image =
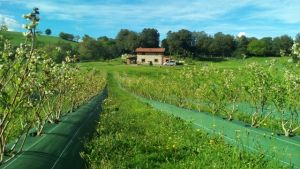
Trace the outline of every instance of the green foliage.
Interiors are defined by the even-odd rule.
[[[51,29],[50,30],[49,28],[45,30],[45,34],[47,35],[51,35],[52,32]]]
[[[60,31],[59,37],[65,40],[72,41],[74,41],[74,37],[76,37],[72,34],[61,32]]]
[[[248,98],[247,101],[248,101],[252,104],[255,109],[252,113],[251,124],[251,126],[255,127],[259,127],[264,121],[269,116],[272,114],[272,111],[268,112],[266,112],[271,101],[270,100],[270,89],[273,84],[273,81],[272,76],[270,71],[271,67],[268,69],[266,69],[262,66],[254,63],[249,65],[246,70],[248,78],[246,83],[245,81],[244,89],[247,94],[248,94]]]
[[[134,53],[136,48],[139,47],[139,37],[137,33],[133,31],[131,31],[127,29],[121,29],[118,34],[117,33],[116,40],[117,46],[121,54],[128,53],[126,54],[130,54]]]
[[[250,42],[247,48],[248,52],[252,55],[257,56],[264,56],[267,52],[268,49],[267,44],[265,41],[261,40],[254,40]]]
[[[286,106],[283,107],[285,114],[284,119],[280,110],[276,108],[278,96],[293,98],[293,100],[299,100],[299,95],[294,97],[290,96],[285,92],[279,92],[283,90],[288,91],[285,84],[293,83],[297,84],[298,75],[293,73],[294,80],[291,78],[288,80],[284,78],[283,74],[290,69],[287,65],[271,60],[270,62],[252,63],[244,60],[246,67],[239,68],[235,66],[229,70],[227,66],[219,67],[214,64],[210,66],[201,66],[201,69],[197,66],[184,68],[179,70],[175,69],[164,69],[157,72],[152,72],[153,75],[139,72],[140,73],[121,73],[118,78],[121,82],[122,86],[135,93],[144,97],[161,101],[187,108],[202,111],[209,112],[225,118],[229,120],[239,120],[248,123],[254,127],[263,127],[271,129],[275,132],[285,132],[288,125],[293,124],[288,128],[293,128],[288,135],[299,134],[298,126],[300,120],[295,112],[299,112],[299,108],[295,103],[292,107],[296,110],[293,111]],[[295,87],[290,90],[297,93],[298,89]],[[284,128],[281,123],[282,121],[286,124]]]
[[[159,39],[160,35],[159,33],[156,29],[150,28],[146,28],[140,33],[139,37],[139,41],[140,47],[151,48],[155,48],[159,47]]]
[[[300,33],[298,33],[297,35],[296,33],[295,39],[295,43],[300,43]]]
[[[45,54],[52,58],[55,63],[63,63],[61,62],[65,61],[68,51],[69,53],[69,54],[73,56],[77,54],[77,52],[75,48],[69,43],[61,41],[56,42],[58,43],[49,44],[45,45],[41,50],[45,52]]]
[[[190,56],[189,55],[193,52],[191,51],[192,47],[192,40],[193,42],[192,36],[192,32],[189,31],[185,29],[182,29],[177,32],[173,32],[169,31],[167,34],[167,42],[170,54],[173,55],[179,54],[180,55],[184,57]]]
[[[211,45],[213,41],[213,37],[212,37],[206,33],[204,32],[193,32],[195,39],[196,45],[195,43],[196,47],[196,55],[199,55],[196,57],[206,57],[211,55]]]
[[[56,64],[52,58],[42,50],[36,49],[36,30],[39,19],[39,12],[38,8],[34,8],[30,14],[24,15],[25,19],[29,20],[28,24],[24,25],[27,31],[24,35],[27,39],[27,43],[21,44],[16,48],[5,38],[0,38],[0,42],[3,43],[0,53],[0,163],[4,163],[9,160],[22,151],[24,143],[28,136],[30,131],[32,131],[31,135],[35,135],[40,136],[43,132],[43,128],[46,122],[58,123],[60,118],[64,113],[71,112],[81,104],[97,94],[104,86],[105,82],[103,73],[89,72],[80,73],[77,67],[73,63],[75,59],[71,53],[67,51],[65,59],[61,64]],[[4,159],[5,154],[9,156]]]
[[[79,43],[79,47],[78,50],[80,57],[79,55],[79,59],[82,61],[99,60],[104,60],[116,58],[119,54],[115,41],[106,37],[101,37],[97,39],[97,40],[87,35],[86,34],[83,38],[83,41]]]
[[[295,63],[299,61],[300,57],[300,43],[296,43],[292,46],[291,51],[291,53],[293,62],[295,62]]]
[[[285,55],[289,55],[291,52],[291,48],[293,44],[294,43],[292,38],[291,37],[287,35],[282,35],[284,36],[277,37],[273,39],[273,47],[274,53],[276,56],[280,56],[280,52],[284,52]]]
[[[234,37],[230,35],[225,35],[221,32],[219,32],[214,35],[214,40],[211,45],[210,50],[214,55],[219,56],[227,57],[231,56],[233,51],[235,50],[234,41]]]

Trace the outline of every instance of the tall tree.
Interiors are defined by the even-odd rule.
[[[211,45],[211,52],[216,56],[227,56],[225,57],[231,56],[235,48],[234,41],[234,37],[231,35],[226,35],[221,32],[219,32],[214,35],[213,43]]]
[[[50,35],[52,34],[51,28],[50,30],[49,28],[45,30],[45,34],[49,36]]]
[[[180,55],[184,57],[190,56],[192,52],[193,39],[192,38],[192,32],[189,31],[185,29],[182,29],[177,32],[173,32],[169,31],[167,34],[167,41],[169,48],[170,53],[172,54],[176,54]]]
[[[290,50],[294,42],[292,38],[290,36],[286,35],[282,35],[282,36],[274,38],[273,42],[273,46],[274,54],[278,56],[280,56],[282,52],[286,54],[290,54],[291,52]]]
[[[139,48],[138,38],[138,34],[136,32],[128,30],[129,29],[121,29],[119,33],[117,34],[116,41],[119,50],[122,54],[127,53],[134,53],[135,50],[138,46]]]
[[[263,56],[267,53],[268,49],[268,45],[266,41],[262,40],[252,40],[249,44],[247,48],[248,52],[249,52],[249,54],[256,56]]]
[[[84,36],[81,43],[79,43],[78,50],[80,56],[80,60],[94,60],[99,58],[99,52],[101,47],[96,40],[91,37],[87,35],[84,35]]]
[[[265,50],[264,55],[267,56],[274,56],[275,54],[273,46],[273,41],[272,37],[265,37],[261,39],[261,40],[265,42]]]
[[[146,28],[140,33],[139,42],[140,40],[140,45],[141,47],[150,48],[154,48],[159,47],[159,39],[160,35],[158,31],[159,30],[157,30],[153,28]]]
[[[234,57],[244,58],[245,55],[248,55],[247,47],[249,43],[249,39],[246,36],[242,35],[244,36],[236,37],[235,40],[235,44],[236,48],[233,54]]]
[[[213,41],[213,38],[211,36],[206,33],[202,31],[203,32],[200,32],[194,33],[195,41],[195,45],[196,47],[195,51],[196,55],[201,56],[206,56],[210,55],[209,48]]]

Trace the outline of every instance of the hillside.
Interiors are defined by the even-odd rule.
[[[75,42],[73,42],[62,39],[58,37],[52,36],[42,35],[38,35],[37,38],[37,42],[38,46],[42,46],[47,44],[51,44],[55,43],[60,42],[70,43],[72,46],[76,46],[78,44]],[[21,32],[12,32],[8,31],[3,33],[5,37],[11,41],[13,45],[17,45],[23,42],[25,42],[25,38],[22,34]]]

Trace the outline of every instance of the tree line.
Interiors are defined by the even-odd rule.
[[[147,47],[152,48],[159,47],[160,42],[159,38],[160,36],[159,32],[155,29],[151,28],[144,28],[140,33],[136,32],[126,29],[121,29],[117,35],[115,39],[106,37],[107,36],[100,37],[96,39],[86,35],[82,39],[82,40],[79,44],[78,48],[78,52],[80,57],[80,60],[84,61],[89,60],[97,60],[110,59],[118,57],[125,53],[130,54],[134,53],[135,49],[139,47]]]
[[[235,36],[219,32],[211,35],[203,31],[199,32],[193,32],[186,29],[182,29],[174,32],[170,31],[167,34],[166,38],[160,41],[160,34],[157,29],[151,28],[144,28],[141,32],[137,32],[126,29],[121,29],[115,38],[109,38],[105,36],[94,38],[88,35],[85,35],[81,38],[72,34],[61,32],[58,37],[69,41],[78,42],[78,45],[75,47],[65,42],[59,42],[56,44],[47,44],[44,49],[53,55],[55,62],[61,62],[67,51],[71,51],[72,54],[79,56],[79,60],[83,61],[96,60],[104,60],[116,58],[124,54],[134,54],[136,48],[141,47],[151,48],[160,47],[165,47],[167,55],[178,56],[178,57],[198,59],[216,57],[229,57],[244,58],[250,56],[268,57],[271,56],[289,56],[291,53],[291,49],[294,43],[300,43],[300,32],[294,39],[288,35],[284,35],[276,37],[265,37],[261,38],[241,36]],[[47,29],[44,34],[51,35],[51,29]]]
[[[239,36],[235,36],[219,32],[213,35],[210,35],[203,31],[201,32],[192,32],[186,29],[182,29],[177,32],[168,31],[166,39],[162,40],[162,47],[166,48],[168,53],[172,55],[178,55],[184,57],[191,57],[195,58],[204,57],[235,57],[258,56],[276,56],[289,55],[291,52],[291,48],[294,43],[293,38],[287,35],[283,35],[275,38],[269,37],[264,37],[260,39],[253,37]],[[296,37],[296,41],[300,43],[300,33]]]
[[[295,42],[300,43],[300,33],[294,39],[288,35],[284,35],[272,38],[273,37],[265,37],[261,38],[241,36],[235,36],[219,32],[211,35],[203,31],[199,32],[194,32],[184,29],[175,32],[169,31],[167,34],[166,38],[160,41],[160,35],[157,29],[149,28],[145,28],[141,32],[137,32],[126,29],[121,29],[114,40],[113,38],[101,37],[95,39],[87,35],[84,36],[79,44],[78,51],[81,60],[86,60],[109,59],[118,57],[124,53],[132,54],[137,47],[146,47],[150,48],[155,47],[162,47],[166,48],[166,54],[187,58],[187,57],[191,58],[224,57],[236,57],[259,56],[263,57],[276,56],[286,56],[291,54],[291,48]]]

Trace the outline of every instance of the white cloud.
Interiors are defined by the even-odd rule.
[[[7,26],[9,31],[13,31],[18,29],[21,28],[21,24],[17,22],[14,18],[14,17],[6,15],[4,15],[0,14],[0,25],[5,25]]]
[[[246,33],[244,32],[239,32],[237,36],[239,37],[246,36]]]

